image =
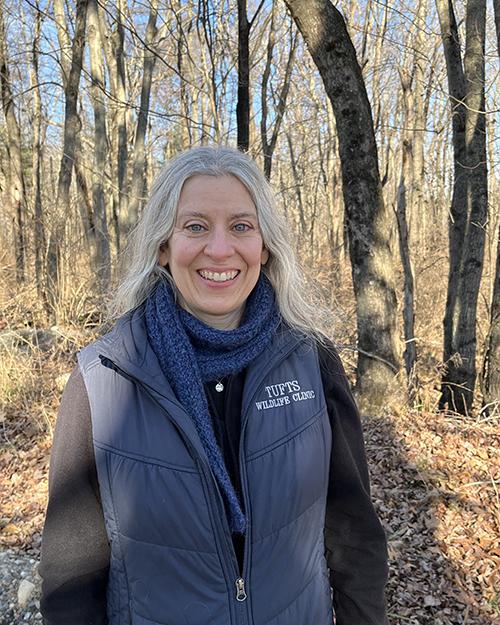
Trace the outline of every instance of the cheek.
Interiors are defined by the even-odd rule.
[[[176,242],[176,244],[171,246],[168,262],[169,262],[171,270],[175,267],[180,269],[184,268],[188,268],[191,263],[196,259],[199,250],[188,242]]]

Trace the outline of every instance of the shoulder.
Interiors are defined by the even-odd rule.
[[[85,378],[85,372],[99,362],[99,354],[123,354],[130,350],[130,345],[142,345],[144,342],[145,328],[144,321],[144,309],[142,306],[126,313],[115,321],[106,323],[101,329],[101,334],[93,341],[80,350],[78,354],[78,362]]]
[[[319,365],[325,392],[330,392],[334,389],[341,389],[350,392],[350,385],[341,359],[337,349],[333,342],[326,338],[321,341],[316,341]]]

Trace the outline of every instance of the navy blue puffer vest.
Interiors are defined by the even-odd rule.
[[[333,616],[329,581],[324,552],[324,523],[331,445],[331,431],[326,410],[316,350],[308,340],[282,327],[270,348],[248,368],[243,396],[240,468],[248,524],[243,570],[239,570],[220,493],[192,421],[176,399],[147,340],[141,308],[120,320],[113,331],[79,353],[79,361],[90,400],[97,471],[107,532],[112,549],[108,589],[108,617],[110,625],[331,625]]]

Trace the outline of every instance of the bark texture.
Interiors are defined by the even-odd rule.
[[[466,44],[464,61],[462,65],[459,37],[452,0],[437,0],[437,4],[447,67],[448,81],[453,118],[454,164],[454,185],[449,228],[449,270],[447,299],[444,323],[444,362],[448,365],[442,381],[441,409],[446,407],[467,415],[471,409],[476,378],[476,324],[477,302],[483,265],[485,230],[487,215],[487,173],[485,107],[484,95],[486,0],[468,0],[466,7]]]
[[[338,133],[345,209],[353,280],[357,309],[358,355],[356,391],[362,410],[368,410],[382,406],[394,391],[395,375],[399,370],[400,363],[397,333],[395,280],[389,242],[392,218],[383,202],[378,165],[378,157],[371,111],[360,67],[342,15],[328,0],[285,0],[319,70],[334,111]]]

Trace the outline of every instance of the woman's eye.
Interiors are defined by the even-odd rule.
[[[196,224],[190,224],[185,227],[190,231],[194,233],[198,233],[203,231],[204,229],[204,227],[200,224],[194,223]]]
[[[238,232],[244,232],[248,231],[251,227],[247,224],[243,223],[238,223],[233,226],[233,228]]]

